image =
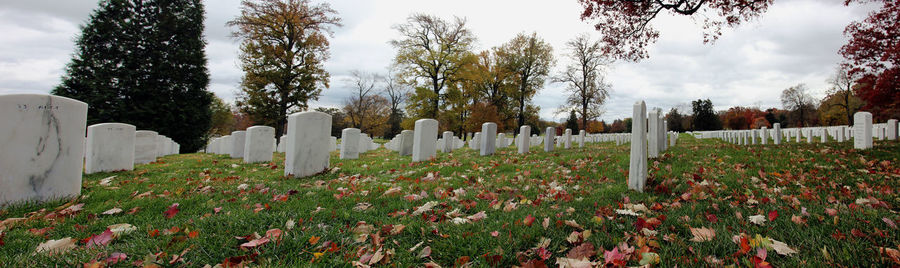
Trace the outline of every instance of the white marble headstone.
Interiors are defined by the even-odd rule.
[[[89,126],[87,129],[87,136],[85,158],[85,173],[90,174],[98,172],[102,172],[126,170],[133,170],[134,165],[136,128],[133,125],[120,123],[103,123]]]
[[[497,123],[487,122],[482,124],[482,134],[481,138],[482,138],[480,149],[480,155],[483,156],[489,155],[493,155],[496,149],[495,145],[496,147]]]
[[[856,112],[854,115],[854,148],[859,149],[867,149],[872,148],[873,144],[872,123],[872,114],[868,112]]]
[[[246,139],[246,131],[233,131],[231,134],[231,142],[232,142],[231,146],[230,157],[233,158],[243,158]]]
[[[272,160],[275,147],[273,142],[275,138],[275,129],[268,126],[254,126],[247,128],[245,136],[245,145],[243,151],[243,162],[248,163],[270,162]]]
[[[285,162],[285,176],[304,177],[311,176],[326,170],[330,163],[329,142],[332,123],[332,118],[329,114],[311,111],[307,112],[294,113],[288,117],[288,132]]]
[[[642,193],[647,177],[647,157],[648,149],[646,125],[646,107],[645,102],[641,101],[634,104],[633,109],[630,159],[628,183],[628,188]]]
[[[346,128],[342,130],[340,154],[340,159],[358,159],[360,150],[359,151],[360,137],[361,133],[359,129],[355,128]]]
[[[135,164],[145,164],[150,163],[155,161],[158,154],[157,150],[156,141],[158,134],[157,132],[145,130],[140,130],[135,132],[135,136],[134,161]]]
[[[410,156],[412,155],[414,140],[414,130],[402,130],[399,136],[400,137],[399,141],[398,150],[400,156]]]
[[[433,119],[420,119],[415,122],[414,129],[413,147],[412,158],[412,162],[426,161],[436,156],[436,143],[439,125],[437,120]]]
[[[80,195],[81,187],[87,113],[88,105],[77,100],[57,96],[38,94],[11,94],[0,96],[0,152],[0,204],[16,203],[24,201],[44,201]]]

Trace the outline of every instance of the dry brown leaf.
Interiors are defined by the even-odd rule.
[[[715,236],[715,231],[716,230],[703,227],[704,228],[690,228],[690,230],[693,236],[694,237],[689,240],[695,242],[700,242],[711,241]]]

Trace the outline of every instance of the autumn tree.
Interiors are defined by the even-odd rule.
[[[387,74],[382,77],[383,92],[387,99],[390,105],[390,114],[387,122],[388,126],[384,134],[384,139],[391,139],[403,130],[401,124],[405,115],[403,111],[403,105],[410,93],[409,88],[401,79],[396,72],[394,72],[393,68],[389,68]]]
[[[512,121],[516,118],[515,105],[513,99],[509,96],[516,90],[513,81],[513,73],[505,66],[500,54],[499,48],[495,48],[483,51],[476,55],[472,64],[468,64],[461,73],[462,74],[461,87],[465,90],[470,90],[472,104],[481,103],[492,106],[497,114],[495,123],[498,123],[498,129],[502,130],[507,126],[515,127]],[[482,121],[479,119],[469,118],[473,120]],[[479,109],[484,109],[484,107],[479,107]]]
[[[139,129],[153,130],[178,142],[182,152],[194,152],[205,146],[212,114],[210,107],[214,95],[207,90],[209,79],[205,50],[206,42],[203,37],[204,27],[204,4],[198,0],[102,0],[81,30],[81,34],[75,41],[75,50],[71,62],[67,65],[60,84],[51,93],[79,100],[89,104],[87,123],[121,122],[134,125]]]
[[[209,132],[209,136],[222,136],[229,135],[233,130],[234,121],[233,112],[230,106],[217,96],[213,96],[213,100],[210,106],[211,114],[212,112],[211,121],[211,127]]]
[[[840,53],[844,58],[850,72],[861,76],[855,81],[859,85],[855,90],[857,96],[865,102],[863,109],[872,112],[876,121],[900,117],[900,72],[900,19],[900,2],[893,0],[846,0],[846,4],[857,2],[865,3],[876,2],[880,4],[880,8],[872,12],[863,21],[853,22],[845,28],[844,34],[849,37],[849,41],[841,48]]]
[[[415,118],[437,118],[440,112],[446,86],[456,78],[465,64],[463,60],[470,52],[475,40],[474,34],[466,27],[466,20],[457,17],[452,21],[446,21],[435,16],[420,14],[414,14],[407,18],[407,22],[393,27],[400,33],[401,38],[389,42],[398,51],[394,60],[403,75],[405,80],[414,85],[415,91],[410,97],[409,104]]]
[[[811,112],[809,111],[815,109],[812,97],[809,95],[807,86],[802,83],[783,90],[781,97],[782,104],[785,109],[794,111],[797,116],[797,125],[804,128]]]
[[[637,61],[649,57],[647,47],[658,39],[660,33],[651,25],[651,21],[659,16],[664,11],[668,14],[679,16],[687,16],[703,22],[703,29],[704,43],[714,42],[721,34],[724,27],[734,27],[745,21],[758,17],[767,10],[774,0],[679,0],[675,1],[669,0],[578,0],[583,9],[581,19],[587,21],[595,21],[595,29],[601,32],[603,37],[600,41],[603,45],[604,53],[614,58],[632,61]]]
[[[335,12],[328,3],[313,4],[308,0],[242,0],[241,15],[226,24],[234,28],[233,36],[241,40],[240,50],[241,68],[244,72],[237,104],[242,111],[250,115],[256,122],[275,127],[277,136],[283,135],[289,113],[308,109],[309,100],[317,100],[323,89],[329,86],[330,74],[324,69],[324,62],[330,57],[328,37],[332,35],[332,28],[342,26]]]
[[[566,100],[565,106],[576,109],[581,117],[582,126],[588,126],[587,122],[596,118],[602,114],[602,107],[609,95],[610,84],[605,82],[604,70],[609,63],[601,50],[601,44],[597,41],[592,41],[589,35],[582,34],[566,43],[569,50],[568,56],[572,62],[564,71],[553,79],[554,82],[564,83],[569,94]]]
[[[528,34],[520,33],[507,43],[501,46],[498,53],[502,59],[505,68],[512,73],[512,78],[515,88],[509,95],[515,102],[517,113],[517,127],[526,124],[527,111],[526,109],[535,94],[543,87],[551,69],[555,63],[552,46],[541,38],[536,33]]]
[[[377,83],[382,78],[377,75],[358,71],[352,71],[350,80],[353,90],[352,95],[345,100],[343,111],[347,115],[345,120],[349,123],[351,127],[359,129],[364,133],[372,134],[379,133],[383,133],[390,115],[390,104],[388,100],[380,95],[376,89]]]

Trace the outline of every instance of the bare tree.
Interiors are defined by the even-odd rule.
[[[387,131],[384,135],[386,139],[391,139],[402,131],[401,123],[403,118],[402,106],[410,94],[410,90],[407,84],[403,83],[393,67],[388,69],[387,74],[382,78],[383,86],[383,92],[387,95],[390,106],[390,113],[388,121],[389,127]]]
[[[785,109],[796,111],[799,115],[798,123],[800,127],[804,126],[806,117],[805,110],[811,108],[813,101],[812,97],[808,93],[808,87],[802,83],[783,90],[781,98],[782,103]]]
[[[388,100],[375,92],[377,81],[381,79],[378,75],[357,71],[352,71],[350,81],[353,85],[355,90],[354,95],[350,96],[345,102],[344,110],[351,126],[360,129],[362,132],[372,134],[385,125],[388,114]]]
[[[608,97],[611,85],[605,82],[604,70],[610,62],[604,55],[599,41],[592,41],[588,34],[582,34],[566,43],[571,52],[567,56],[574,62],[568,66],[565,71],[553,79],[554,82],[560,82],[566,84],[569,95],[566,102],[566,109],[574,108],[582,116],[582,127],[586,129],[590,120],[599,117],[602,113],[602,106]]]

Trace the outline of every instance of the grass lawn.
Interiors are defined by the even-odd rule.
[[[361,155],[359,160],[340,160],[333,152],[330,172],[300,179],[283,177],[283,153],[271,164],[245,164],[222,155],[192,154],[169,156],[127,172],[84,175],[82,197],[41,204],[20,204],[0,209],[0,260],[4,267],[74,266],[92,262],[113,266],[192,267],[221,264],[244,264],[268,266],[428,266],[547,266],[591,262],[595,265],[710,266],[843,266],[899,266],[900,233],[897,229],[900,143],[877,141],[873,150],[857,151],[846,143],[737,146],[714,140],[698,140],[683,134],[678,143],[657,160],[650,160],[650,177],[644,194],[626,190],[629,146],[604,143],[546,153],[536,146],[528,155],[516,155],[514,147],[499,149],[496,156],[482,157],[468,148],[449,154],[438,153],[436,161],[415,163],[383,148]],[[49,252],[35,253],[41,243]]]

